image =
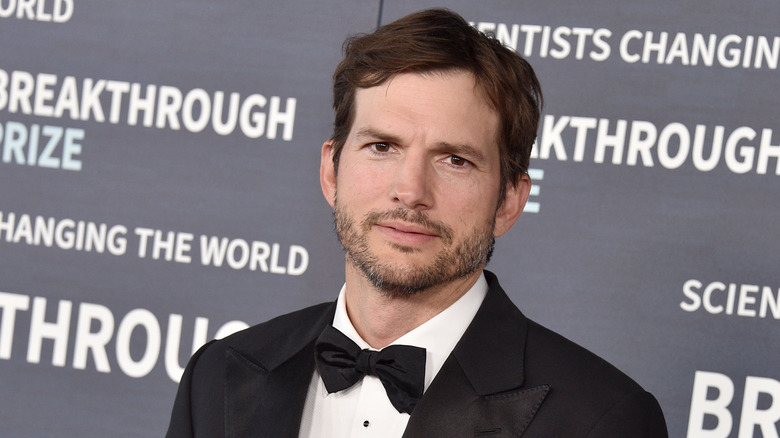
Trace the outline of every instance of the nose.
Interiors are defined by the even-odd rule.
[[[431,208],[433,199],[432,194],[434,188],[432,178],[433,171],[423,154],[419,154],[412,152],[408,152],[402,159],[397,161],[392,190],[392,194],[394,201],[401,204],[411,210],[425,210]]]

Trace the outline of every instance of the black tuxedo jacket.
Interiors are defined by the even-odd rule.
[[[597,356],[525,317],[504,293],[494,275],[485,271],[490,290],[473,321],[411,415],[403,437],[509,437],[540,438],[569,437],[668,437],[663,414],[655,398],[628,377]],[[193,356],[184,373],[174,405],[167,438],[297,437],[307,391],[314,369],[314,343],[324,327],[332,322],[335,304],[319,305],[279,317],[204,346]]]

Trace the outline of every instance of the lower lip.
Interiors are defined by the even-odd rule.
[[[421,245],[433,241],[436,237],[436,236],[425,234],[401,231],[394,228],[377,225],[377,229],[396,243],[410,245]]]

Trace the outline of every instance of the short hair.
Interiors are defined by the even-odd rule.
[[[334,168],[338,168],[339,157],[354,121],[356,88],[376,87],[398,73],[423,73],[441,71],[467,71],[474,75],[477,85],[487,98],[490,105],[498,114],[500,123],[497,139],[501,160],[501,187],[499,203],[503,202],[507,183],[516,184],[520,175],[527,173],[531,150],[536,137],[543,99],[540,85],[530,64],[521,56],[494,38],[478,31],[456,13],[445,9],[429,9],[411,14],[377,29],[373,33],[350,36],[343,45],[344,57],[335,70],[333,77],[333,104],[335,112],[334,130],[332,135]]]

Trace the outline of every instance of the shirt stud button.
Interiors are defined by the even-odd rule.
[[[366,420],[363,422],[363,426],[366,427],[368,427],[370,423],[368,422],[370,421]]]

